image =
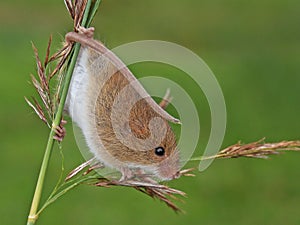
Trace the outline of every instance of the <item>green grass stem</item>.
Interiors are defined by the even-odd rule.
[[[76,43],[74,46],[74,50],[65,76],[64,86],[62,92],[58,109],[53,122],[51,130],[49,134],[47,145],[45,151],[40,170],[32,202],[27,222],[27,225],[31,225],[35,224],[38,218],[38,209],[40,202],[41,197],[44,183],[45,179],[46,173],[50,159],[51,154],[55,140],[53,138],[55,134],[55,128],[60,125],[61,120],[68,91],[71,79],[77,58],[80,48],[80,44]],[[90,9],[92,4],[92,0],[88,0],[88,1],[81,25],[86,26],[88,20],[90,21],[92,20],[88,18]]]

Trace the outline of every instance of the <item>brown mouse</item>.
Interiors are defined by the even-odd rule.
[[[179,160],[179,152],[177,148],[176,139],[175,135],[168,122],[179,123],[181,122],[170,115],[151,98],[134,76],[120,59],[100,42],[93,39],[94,28],[81,28],[81,33],[71,32],[66,35],[66,42],[78,42],[82,45],[73,74],[67,99],[67,109],[73,121],[81,128],[87,144],[90,150],[98,160],[106,166],[119,170],[122,174],[122,180],[129,179],[133,177],[136,173],[148,174],[161,180],[170,180],[176,178],[180,169]]]

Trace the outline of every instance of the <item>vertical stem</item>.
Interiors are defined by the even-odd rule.
[[[54,135],[53,128],[52,128],[50,133],[49,136],[47,145],[42,163],[35,191],[29,215],[27,224],[29,225],[34,224],[37,219],[38,216],[36,214],[40,200],[41,195],[44,181],[44,178],[46,173],[46,169],[47,169],[50,156],[53,146],[53,140],[54,142],[53,135]]]
[[[38,217],[37,212],[42,192],[45,177],[47,168],[49,163],[50,156],[53,148],[54,140],[53,138],[55,134],[55,127],[59,126],[61,120],[65,102],[67,97],[68,89],[70,84],[71,78],[74,68],[79,51],[80,47],[80,44],[76,43],[74,49],[73,57],[72,57],[70,65],[67,72],[60,102],[56,116],[53,122],[53,123],[49,136],[47,144],[42,163],[36,186],[28,219],[27,225],[33,225],[37,219]]]
[[[80,44],[76,43],[74,46],[74,50],[69,67],[68,67],[66,75],[63,89],[59,105],[55,118],[52,125],[43,159],[38,178],[30,210],[27,222],[27,225],[34,225],[38,217],[37,213],[41,197],[43,187],[46,173],[54,143],[55,128],[59,125],[61,120],[64,107],[71,79],[76,62],[77,58],[80,48]],[[86,7],[81,25],[84,26],[86,25],[92,1],[88,0]]]

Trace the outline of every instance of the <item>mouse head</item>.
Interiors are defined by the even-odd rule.
[[[142,151],[135,151],[135,160],[138,165],[145,166],[146,171],[152,174],[159,179],[164,180],[170,180],[176,178],[177,175],[180,168],[179,161],[179,152],[177,148],[176,137],[167,120],[163,118],[153,110],[145,100],[141,100],[135,104],[131,111],[130,120],[129,124],[131,131],[137,139],[145,140],[151,136],[154,140],[154,142],[150,142],[147,147],[147,141],[145,141],[143,146],[135,146],[135,149],[137,150],[142,147],[147,150]]]

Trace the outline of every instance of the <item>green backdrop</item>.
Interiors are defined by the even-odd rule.
[[[227,107],[227,129],[223,147],[233,144],[240,140],[247,142],[255,141],[263,137],[272,142],[299,138],[300,112],[299,76],[300,54],[300,1],[294,0],[189,0],[185,1],[157,0],[148,1],[128,0],[120,0],[108,1],[104,0],[95,19],[96,36],[112,48],[121,44],[138,40],[151,39],[170,41],[187,47],[203,58],[214,72],[223,90]],[[235,159],[217,160],[206,170],[193,178],[185,178],[169,183],[173,187],[178,188],[188,193],[188,198],[180,205],[187,213],[183,215],[177,215],[161,203],[133,190],[124,188],[112,188],[108,189],[82,186],[71,192],[46,210],[41,216],[37,224],[100,224],[141,224],[145,225],[162,224],[209,224],[216,225],[249,224],[263,225],[300,224],[300,190],[299,169],[300,153],[290,152],[283,155],[273,157],[269,160],[251,159]],[[43,56],[49,35],[54,34],[56,50],[65,33],[71,29],[71,21],[67,14],[62,0],[9,1],[3,0],[0,3],[0,102],[1,106],[0,115],[0,151],[1,191],[0,224],[25,224],[40,164],[47,138],[48,131],[25,103],[24,96],[34,95],[33,87],[29,83],[29,74],[35,72],[35,60],[30,41],[34,42]],[[63,145],[66,172],[70,170],[83,161],[72,134],[71,122],[67,126],[68,133]],[[210,127],[209,109],[203,94],[199,93],[199,108],[202,134],[197,152],[199,156],[206,143]],[[57,146],[53,153],[44,191],[48,193],[53,187],[60,171],[60,156]],[[160,65],[136,65],[131,68],[137,74],[143,75],[143,71],[149,72],[167,69]],[[191,84],[188,91],[192,93],[196,85]],[[190,82],[183,78],[182,83]]]

